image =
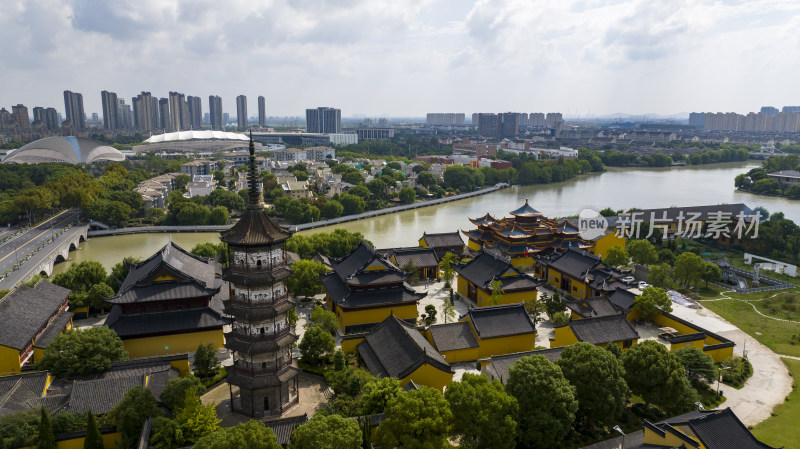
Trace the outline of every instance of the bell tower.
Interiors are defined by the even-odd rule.
[[[292,345],[298,338],[289,324],[287,313],[297,303],[289,294],[284,281],[292,273],[287,263],[284,246],[291,233],[273,221],[263,210],[260,200],[253,139],[251,133],[249,146],[248,205],[240,220],[228,230],[221,233],[221,240],[228,245],[229,264],[222,277],[230,285],[229,299],[224,303],[224,312],[234,317],[231,332],[225,333],[225,347],[233,352],[234,365],[228,370],[227,379],[231,389],[231,407],[233,412],[256,418],[277,417],[299,402],[298,369],[292,357]],[[233,386],[238,387],[238,394],[233,391]]]

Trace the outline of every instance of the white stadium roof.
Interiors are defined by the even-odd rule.
[[[188,131],[184,131],[161,134],[152,136],[144,141],[147,143],[160,143],[174,141],[197,140],[207,140],[211,139],[226,140],[237,140],[248,141],[249,137],[244,134],[219,131],[203,130],[192,130]]]

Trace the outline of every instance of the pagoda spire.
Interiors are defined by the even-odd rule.
[[[248,186],[248,209],[258,210],[262,209],[259,204],[260,197],[260,193],[258,189],[258,174],[256,168],[255,153],[254,140],[253,142],[252,130],[250,130],[249,151],[249,163]]]

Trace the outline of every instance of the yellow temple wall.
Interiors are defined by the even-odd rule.
[[[200,344],[206,344],[211,343],[215,349],[220,349],[224,347],[224,337],[222,329],[214,330],[168,335],[128,339],[123,340],[123,345],[128,354],[131,359],[184,353],[191,353],[195,352]]]

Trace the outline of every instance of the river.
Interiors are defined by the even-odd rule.
[[[609,169],[603,173],[593,173],[560,183],[515,186],[492,193],[432,207],[416,209],[378,217],[300,232],[304,235],[320,232],[328,232],[337,227],[360,232],[379,248],[416,245],[423,232],[436,233],[473,228],[468,219],[481,216],[488,212],[501,218],[528,200],[532,206],[550,217],[573,215],[586,208],[597,210],[607,207],[616,209],[706,205],[728,203],[744,203],[750,207],[763,206],[771,213],[781,211],[790,219],[800,224],[800,201],[756,195],[738,191],[733,186],[735,175],[761,165],[756,161],[666,168]],[[54,268],[56,273],[64,271],[70,263],[96,259],[109,269],[125,256],[147,258],[171,239],[184,248],[191,249],[195,244],[208,241],[218,242],[218,233],[200,233],[162,234],[150,233],[93,238],[81,244],[80,249],[71,253],[69,262],[59,264]]]

